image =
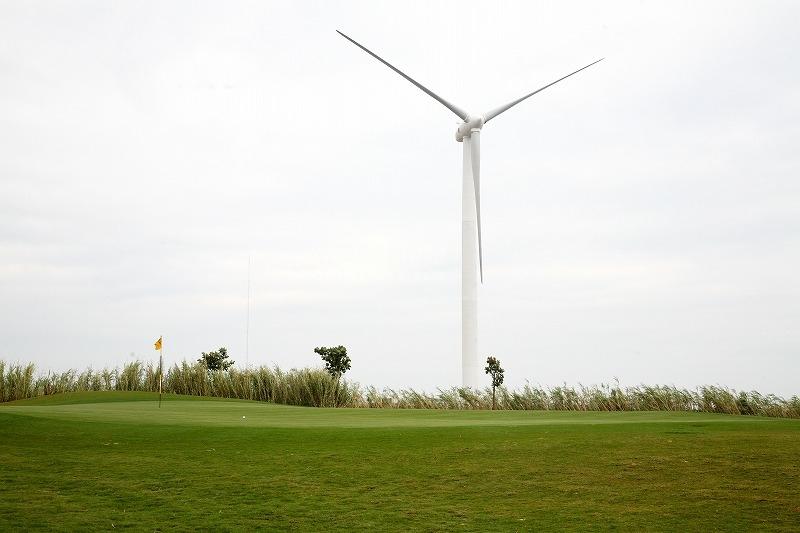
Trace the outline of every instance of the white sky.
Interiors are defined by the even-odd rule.
[[[167,360],[196,359],[200,352],[226,345],[237,363],[244,363],[248,255],[252,257],[250,363],[294,367],[318,365],[314,346],[344,344],[354,360],[350,378],[369,385],[431,389],[460,382],[460,231],[461,145],[454,141],[457,117],[334,32],[344,31],[460,107],[476,114],[500,105],[603,56],[608,59],[523,103],[487,125],[482,134],[482,194],[485,282],[479,293],[480,354],[500,357],[510,385],[597,383],[619,378],[622,384],[719,384],[787,395],[800,393],[800,285],[800,60],[800,4],[793,2],[527,2],[515,3],[421,2],[33,2],[0,2],[0,359],[37,362],[42,369],[115,366],[135,357],[153,359],[152,342],[163,333]]]

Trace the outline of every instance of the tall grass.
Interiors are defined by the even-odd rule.
[[[9,401],[14,399],[31,397],[36,395],[34,376],[34,365],[30,363],[24,366],[19,364],[6,366],[4,362],[0,361],[0,398],[4,401]]]
[[[210,372],[201,364],[190,364],[184,361],[179,365],[175,365],[167,372],[165,390],[180,394],[227,397],[293,405],[315,407],[353,406],[361,405],[359,387],[355,384],[343,381],[336,387],[335,379],[322,369],[293,369],[289,371],[283,371],[278,368],[261,367],[250,370],[237,370]]]
[[[183,361],[166,370],[163,382],[164,392],[190,395],[236,398],[299,406],[416,409],[490,409],[492,404],[491,389],[448,388],[432,393],[408,389],[397,390],[366,387],[344,380],[337,386],[335,379],[322,369],[292,369],[287,371],[264,366],[252,369],[209,372],[202,364]],[[719,386],[703,386],[693,390],[667,386],[652,386],[642,385],[622,388],[617,382],[612,385],[540,388],[527,384],[517,391],[501,387],[497,389],[497,408],[507,410],[632,411],[688,411],[795,418],[800,418],[800,398],[795,396],[788,400],[774,395],[764,395],[755,391],[739,391]],[[0,402],[65,392],[90,391],[157,391],[159,382],[158,369],[153,363],[129,362],[121,369],[85,370],[79,373],[75,370],[36,376],[34,364],[7,364],[0,359]]]

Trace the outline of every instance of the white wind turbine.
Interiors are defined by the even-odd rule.
[[[473,116],[434,93],[371,51],[343,33],[337,30],[339,34],[387,66],[427,94],[442,104],[464,121],[456,131],[456,140],[463,143],[462,220],[462,384],[466,387],[479,387],[479,365],[477,345],[477,296],[478,274],[483,283],[480,202],[480,131],[487,122],[521,102],[539,92],[603,60],[602,58],[534,91],[484,114]]]

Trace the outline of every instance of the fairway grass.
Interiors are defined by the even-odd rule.
[[[800,517],[800,421],[710,414],[657,412],[469,411],[298,408],[246,401],[167,396],[159,410],[156,394],[103,392],[58,395],[0,405],[0,527],[1,531],[39,529],[72,530],[130,528],[136,530],[328,530],[521,531],[546,529],[656,531],[695,530],[798,530]]]

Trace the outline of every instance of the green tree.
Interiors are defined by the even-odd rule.
[[[504,369],[501,368],[499,360],[492,356],[487,357],[487,365],[485,368],[485,373],[491,375],[492,385],[492,410],[496,408],[495,391],[496,387],[501,386],[504,380]]]
[[[226,371],[234,364],[234,361],[226,361],[229,357],[226,347],[222,347],[218,350],[207,353],[203,352],[201,356],[198,360],[198,363],[202,363],[206,366],[208,370],[213,371],[219,370]]]
[[[345,347],[340,345],[335,347],[318,347],[314,349],[314,352],[320,355],[325,364],[325,370],[336,380],[334,394],[334,407],[338,398],[338,390],[340,378],[345,372],[351,368],[351,361],[348,355]]]

